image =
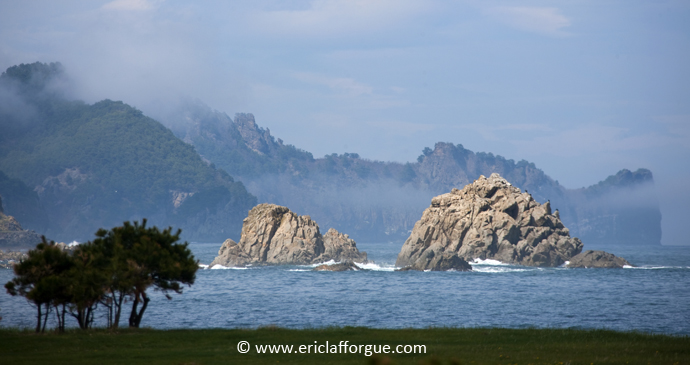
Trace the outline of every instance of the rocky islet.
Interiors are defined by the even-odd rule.
[[[466,261],[491,259],[510,264],[543,267],[556,267],[564,264],[582,252],[583,244],[578,238],[570,237],[569,231],[562,223],[557,212],[552,212],[550,202],[542,204],[535,201],[529,193],[520,191],[495,172],[488,178],[482,176],[471,184],[466,185],[462,190],[454,189],[450,192],[433,198],[430,207],[426,209],[401,249],[395,265],[406,270],[455,270],[466,271],[469,266]],[[588,267],[621,267],[629,263],[611,258],[611,254],[588,256]]]
[[[284,264],[305,265],[333,261],[343,261],[366,262],[367,258],[366,252],[360,252],[357,248],[354,240],[332,228],[324,235],[320,234],[319,225],[308,216],[299,216],[285,207],[272,204],[260,204],[249,211],[248,217],[244,219],[241,238],[239,242],[228,239],[222,245],[217,256],[209,266],[219,265],[226,266],[243,266],[261,264]]]
[[[631,264],[625,260],[603,251],[588,251],[582,254],[583,242],[572,236],[560,219],[557,211],[553,212],[549,201],[543,204],[537,203],[530,194],[515,187],[495,172],[488,178],[483,176],[460,190],[454,189],[449,193],[434,197],[404,244],[397,258],[396,265],[400,270],[441,271],[469,271],[473,269],[467,261],[491,259],[510,264],[540,267],[622,267]],[[358,251],[354,240],[332,228],[322,236],[318,225],[308,216],[299,216],[285,207],[272,204],[260,204],[253,208],[243,222],[242,235],[239,243],[229,239],[223,243],[217,256],[209,266],[243,266],[261,264],[283,264],[304,265],[322,263],[330,261],[341,262],[341,266],[330,268],[321,265],[318,270],[338,271],[355,269],[353,262],[367,262],[366,253]]]

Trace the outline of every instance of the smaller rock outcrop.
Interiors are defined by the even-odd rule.
[[[577,255],[570,259],[566,266],[569,268],[622,268],[625,266],[633,266],[626,260],[609,253],[601,251],[588,250]]]
[[[313,271],[357,271],[361,269],[352,261],[347,261],[342,263],[332,264],[323,264],[318,266],[313,269]]]
[[[331,228],[323,235],[324,249],[321,260],[333,260],[337,261],[346,260],[357,262],[367,262],[367,256],[366,252],[360,252],[356,246],[356,242],[347,235],[339,232],[333,228]]]
[[[452,252],[445,252],[438,254],[431,250],[427,251],[411,265],[397,270],[400,271],[407,271],[411,270],[426,271],[471,271],[472,269],[471,265],[456,253]]]
[[[11,216],[5,215],[2,206],[2,198],[0,195],[0,247],[4,248],[21,249],[34,248],[37,244],[41,242],[41,236],[32,231],[24,230],[16,219]]]
[[[209,268],[217,264],[228,267],[244,266],[251,261],[251,257],[243,251],[242,251],[238,245],[235,241],[231,239],[227,239],[221,246],[219,250],[218,255],[209,265]]]
[[[348,235],[342,234],[331,228],[325,235],[321,235],[318,225],[308,216],[299,216],[285,207],[272,204],[260,204],[253,208],[243,222],[242,233],[239,243],[229,239],[222,244],[218,255],[209,266],[219,265],[226,266],[244,266],[252,264],[296,264],[300,265],[320,263],[332,260],[337,261],[345,261],[366,262],[367,257],[365,252],[361,252],[356,248],[356,244]]]

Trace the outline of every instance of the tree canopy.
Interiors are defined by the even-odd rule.
[[[36,331],[43,331],[50,312],[55,311],[59,330],[64,330],[66,312],[74,317],[80,328],[86,329],[93,325],[95,312],[100,306],[106,310],[107,327],[118,328],[124,301],[128,297],[132,305],[128,322],[130,327],[139,327],[146,309],[151,299],[147,290],[151,288],[163,291],[170,300],[169,292],[182,293],[184,285],[193,285],[199,265],[185,242],[179,243],[180,230],[173,234],[171,227],[161,230],[155,226],[147,227],[144,219],[142,224],[126,222],[121,226],[108,230],[102,229],[97,232],[95,240],[79,245],[71,254],[54,243],[44,241],[28,253],[28,257],[14,267],[15,277],[5,285],[9,294],[23,296],[37,308],[37,322]]]

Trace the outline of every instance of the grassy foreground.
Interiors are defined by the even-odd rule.
[[[136,364],[209,364],[213,363],[232,364],[690,364],[690,338],[596,330],[527,329],[489,329],[479,328],[463,329],[443,328],[394,330],[345,327],[339,328],[292,330],[282,328],[178,330],[125,329],[114,332],[105,330],[72,330],[64,334],[49,333],[43,334],[10,329],[0,329],[0,362],[6,364],[32,363],[69,364]],[[317,345],[338,344],[342,341],[349,341],[348,345],[390,345],[393,350],[399,345],[426,345],[426,354],[384,354],[369,356],[362,354],[314,354],[313,347],[310,354],[258,354],[254,345],[294,345],[294,351],[301,345],[311,345],[317,340]],[[246,354],[238,353],[237,346],[239,341],[248,341],[252,349]]]

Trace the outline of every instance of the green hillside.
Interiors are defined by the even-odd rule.
[[[21,100],[22,112],[11,109],[6,101],[0,104],[0,169],[10,177],[18,179],[35,189],[48,215],[47,234],[55,240],[89,239],[98,228],[116,225],[123,221],[148,217],[153,224],[182,226],[184,239],[217,240],[238,236],[242,221],[247,212],[256,202],[240,182],[235,182],[226,172],[207,165],[191,146],[176,138],[170,130],[133,107],[117,101],[105,100],[92,105],[65,99],[54,86],[64,75],[60,64],[35,64],[13,66],[0,76],[1,97]],[[215,228],[204,227],[209,220],[214,222]]]

